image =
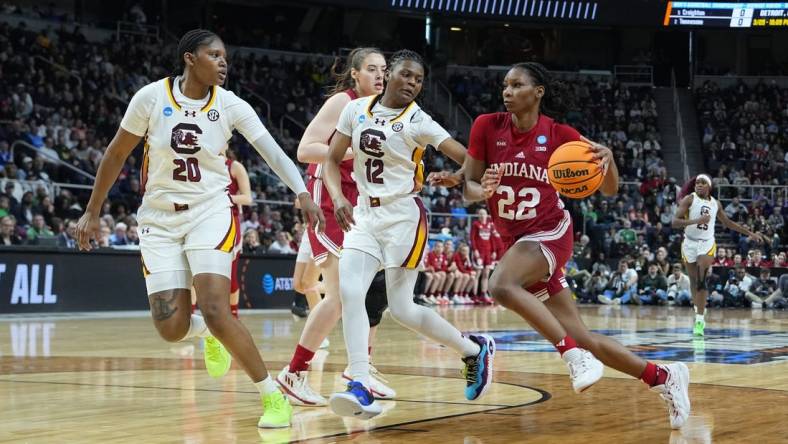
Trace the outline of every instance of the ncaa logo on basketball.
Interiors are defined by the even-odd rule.
[[[173,113],[173,109],[170,107],[168,106],[163,109],[163,115],[167,117],[171,116]]]
[[[403,129],[404,125],[400,122],[397,122],[392,125],[392,130],[395,132],[399,132]]]
[[[207,114],[207,118],[211,121],[214,122],[219,119],[219,115],[220,116],[218,111],[214,109],[210,109]]]

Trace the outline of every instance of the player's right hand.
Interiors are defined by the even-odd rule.
[[[100,224],[98,215],[94,215],[91,213],[86,212],[77,222],[77,231],[76,236],[79,249],[83,251],[87,251],[91,250],[91,245],[90,243],[91,239],[100,240]]]
[[[309,194],[305,192],[298,195],[301,210],[309,226],[314,227],[315,231],[320,233],[324,232],[326,223],[324,214],[322,210],[311,198]]]
[[[496,191],[501,180],[503,173],[503,168],[496,169],[491,167],[486,169],[483,176],[482,175],[481,184],[482,188],[485,199],[489,199]]]
[[[355,224],[353,216],[353,207],[349,201],[343,195],[337,199],[334,200],[334,215],[341,229],[345,232],[349,232],[351,228],[351,225]]]
[[[710,222],[711,218],[709,214],[703,214],[696,220],[698,220],[698,224],[706,224]]]

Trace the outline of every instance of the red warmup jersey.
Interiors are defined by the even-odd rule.
[[[506,247],[498,231],[494,227],[492,235],[492,244],[493,250],[492,250],[495,254],[495,260],[499,262],[506,250]]]
[[[457,267],[457,270],[462,273],[470,273],[473,269],[471,261],[470,256],[463,258],[459,252],[456,252],[453,256],[452,260]]]
[[[526,132],[521,132],[514,127],[510,113],[504,112],[481,115],[475,120],[471,130],[468,154],[486,165],[505,170],[496,193],[488,201],[491,215],[497,229],[507,244],[524,235],[553,230],[564,216],[564,207],[556,191],[548,181],[547,170],[549,158],[555,149],[566,142],[580,140],[580,134],[572,127],[554,122],[550,117],[540,115],[534,128]]]
[[[441,258],[442,254],[440,255],[434,252],[435,251],[430,251],[426,257],[426,267],[431,269],[434,271],[442,271],[442,262]]]
[[[732,267],[733,265],[733,260],[728,258],[723,259],[717,258],[715,258],[715,262],[711,265],[718,267]]]
[[[471,245],[473,249],[482,253],[490,253],[493,251],[492,238],[492,234],[494,227],[492,220],[488,219],[486,223],[483,223],[479,220],[474,221],[471,227],[470,238],[471,236]]]

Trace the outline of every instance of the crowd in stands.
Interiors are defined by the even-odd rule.
[[[173,53],[144,37],[127,37],[100,43],[88,42],[78,27],[34,32],[21,25],[0,24],[0,186],[0,245],[35,244],[74,247],[73,230],[87,197],[86,190],[55,185],[59,182],[85,186],[93,180],[63,165],[67,164],[94,175],[95,171],[133,93],[143,85],[172,73]],[[608,299],[636,303],[686,302],[684,275],[673,266],[680,261],[681,233],[670,228],[681,184],[667,175],[662,157],[655,100],[649,87],[628,87],[604,78],[565,78],[566,94],[575,102],[564,119],[587,136],[614,149],[623,181],[628,181],[618,196],[567,202],[575,220],[577,246],[575,258],[568,269],[579,297],[591,301]],[[784,184],[788,176],[785,150],[788,127],[788,90],[761,83],[752,88],[741,83],[725,90],[708,83],[698,90],[698,110],[715,185]],[[232,88],[251,103],[293,158],[302,128],[288,119],[279,133],[279,120],[285,115],[302,124],[311,120],[322,101],[331,66],[325,57],[299,61],[238,53],[232,58]],[[255,199],[269,201],[244,211],[243,246],[246,253],[294,254],[304,231],[290,194],[247,143],[237,134],[229,144],[249,172]],[[751,267],[779,267],[784,261],[785,216],[788,212],[788,196],[765,193],[739,200],[733,190],[723,195],[726,214],[768,236],[769,242],[759,246],[734,233],[719,253],[745,264],[759,254],[764,260]],[[103,209],[100,246],[122,246],[138,244],[136,213],[139,203],[139,151],[128,160]],[[434,240],[451,240],[460,252],[470,243],[471,218],[481,205],[465,206],[460,190],[426,186],[423,192]],[[483,75],[454,75],[448,80],[452,93],[472,115],[500,110],[501,73],[489,72]],[[425,157],[426,171],[456,168],[441,155],[429,154]],[[621,299],[634,271],[640,291],[662,290]],[[18,139],[35,146],[35,151],[11,146]],[[268,92],[289,90],[290,94],[272,94]]]

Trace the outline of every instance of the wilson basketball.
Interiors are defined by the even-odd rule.
[[[600,186],[604,177],[603,171],[599,167],[598,162],[592,159],[593,152],[589,151],[590,144],[580,141],[572,141],[562,145],[555,150],[548,161],[548,179],[553,186],[560,194],[569,198],[578,199],[586,197],[594,193]]]

